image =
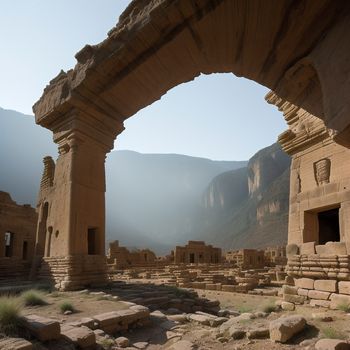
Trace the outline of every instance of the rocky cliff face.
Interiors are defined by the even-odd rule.
[[[202,214],[202,227],[197,229],[201,238],[226,248],[257,247],[287,243],[289,192],[289,175],[290,157],[283,152],[277,143],[256,153],[250,160],[246,168],[226,172],[214,178],[205,191],[202,202],[203,209]]]

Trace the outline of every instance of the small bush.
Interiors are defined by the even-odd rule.
[[[244,305],[240,305],[239,307],[238,305],[238,311],[241,313],[248,313],[253,311],[253,308],[249,306]]]
[[[0,332],[7,336],[12,336],[18,334],[21,323],[21,319],[20,315],[21,309],[21,305],[18,299],[13,297],[0,297]]]
[[[278,307],[272,302],[268,302],[270,303],[267,303],[261,307],[261,310],[266,313],[269,313],[274,312],[278,310]]]
[[[329,327],[322,329],[322,332],[323,338],[332,339],[345,339],[347,338],[346,335],[338,331],[333,328]]]
[[[111,348],[115,345],[115,341],[112,339],[106,338],[104,338],[98,341],[98,342],[102,347],[104,350],[108,350],[113,349]]]
[[[29,290],[22,293],[21,297],[23,300],[25,306],[40,306],[45,305],[47,304],[44,298],[44,296],[42,292],[35,290],[31,289],[33,290]]]
[[[75,310],[75,309],[72,304],[68,301],[64,301],[66,302],[61,303],[59,307],[60,307],[61,312],[63,313],[67,311],[69,311],[74,312]]]
[[[350,305],[347,303],[343,303],[338,305],[337,306],[338,309],[343,311],[347,313],[349,313],[350,311]]]

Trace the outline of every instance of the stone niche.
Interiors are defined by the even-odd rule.
[[[0,191],[0,279],[28,278],[31,263],[34,251],[37,216],[34,208],[29,205],[19,205],[13,201],[8,193]]]

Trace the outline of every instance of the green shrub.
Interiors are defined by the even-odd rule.
[[[346,335],[341,332],[334,329],[335,328],[328,327],[322,329],[322,336],[323,338],[332,339],[345,339],[347,338]]]
[[[21,297],[23,301],[25,306],[39,306],[46,305],[47,303],[44,298],[44,296],[42,292],[32,289],[27,291],[26,291],[21,294]]]
[[[17,298],[11,297],[0,297],[0,332],[7,336],[12,336],[18,334],[21,323],[21,315],[20,317],[21,309],[21,304]]]
[[[338,309],[343,311],[347,313],[349,313],[350,311],[350,305],[347,303],[343,303],[338,305],[337,306]]]
[[[241,313],[248,313],[253,311],[253,308],[251,306],[245,305],[238,305],[237,310]]]
[[[262,304],[261,310],[266,313],[268,313],[275,312],[278,308],[274,302],[269,302],[267,303],[263,305]]]
[[[69,311],[74,312],[75,310],[75,309],[72,304],[68,301],[65,301],[61,303],[59,307],[60,307],[61,312],[63,313],[67,311]]]
[[[102,340],[98,340],[98,342],[102,347],[104,350],[108,350],[113,349],[111,348],[115,345],[115,341],[113,339],[105,338],[100,339]]]

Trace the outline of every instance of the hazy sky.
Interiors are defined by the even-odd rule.
[[[181,85],[171,90],[159,101],[141,111],[125,123],[126,129],[118,138],[116,149],[129,149],[145,153],[179,153],[216,159],[235,160],[247,159],[260,149],[276,141],[277,135],[287,128],[282,116],[274,107],[267,104],[263,99],[268,89],[245,79],[237,78],[231,74],[220,75],[200,76],[195,81]],[[45,85],[63,69],[68,70],[76,64],[74,56],[85,44],[96,44],[105,38],[107,33],[116,23],[120,14],[130,1],[122,0],[0,0],[0,13],[1,52],[0,61],[0,107],[16,110],[28,114],[32,114],[31,107],[40,96]]]

